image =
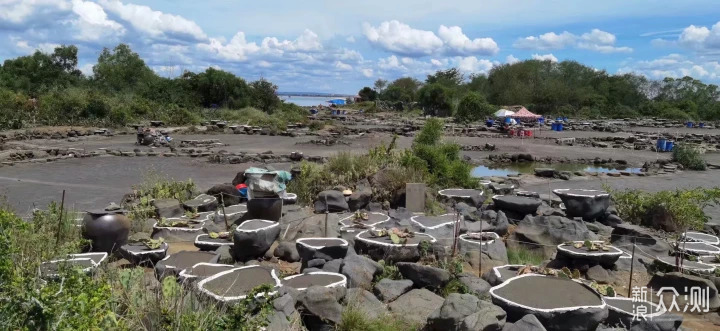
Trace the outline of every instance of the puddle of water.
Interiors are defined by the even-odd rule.
[[[605,173],[625,171],[632,173],[641,173],[641,168],[610,168],[606,167],[582,164],[563,163],[555,164],[518,163],[514,164],[509,164],[496,167],[481,166],[475,167],[472,171],[472,175],[475,177],[504,176],[518,174],[533,174],[535,168],[552,168],[558,171],[569,171],[573,172],[577,171],[590,172]]]

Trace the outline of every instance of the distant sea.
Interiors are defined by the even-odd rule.
[[[320,105],[327,106],[329,105],[328,100],[340,98],[341,97],[332,97],[328,96],[324,97],[316,97],[294,96],[287,96],[281,95],[280,98],[286,102],[293,103],[300,106],[316,106]],[[346,98],[341,98],[344,99]]]

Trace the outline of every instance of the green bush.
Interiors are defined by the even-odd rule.
[[[366,331],[370,330],[377,331],[409,331],[418,330],[419,326],[405,320],[402,316],[392,315],[388,313],[379,314],[379,317],[374,318],[369,316],[362,310],[358,308],[351,303],[343,310],[341,322],[337,327],[337,331]]]
[[[459,103],[455,116],[456,119],[461,122],[472,122],[480,120],[493,115],[495,108],[489,104],[487,102],[483,96],[478,93],[472,92],[466,95]]]
[[[702,209],[710,204],[717,204],[720,200],[720,188],[707,189],[703,188],[687,189],[680,189],[673,191],[662,191],[653,193],[636,190],[615,191],[605,188],[610,192],[620,217],[624,220],[636,224],[646,224],[649,216],[653,212],[661,208],[665,210],[679,230],[690,229],[701,230],[709,218]]]
[[[533,251],[527,249],[522,247],[512,248],[514,247],[508,247],[507,251],[508,259],[508,263],[511,264],[528,265],[526,264],[537,266],[541,264],[545,259],[543,255]]]
[[[672,156],[672,160],[682,165],[686,168],[692,170],[706,170],[706,164],[701,155],[699,151],[691,146],[684,144],[680,144],[674,148]]]

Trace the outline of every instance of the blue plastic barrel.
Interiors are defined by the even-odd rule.
[[[657,140],[657,144],[656,146],[658,151],[664,151],[666,146],[666,139],[662,138],[660,138]]]
[[[688,128],[692,128],[693,126],[693,122],[688,122],[686,123],[687,127]]]
[[[538,117],[538,123],[543,124],[544,124],[545,120],[544,117],[540,117],[539,119]]]
[[[670,140],[667,140],[665,144],[665,150],[666,152],[670,152],[672,151],[674,146],[674,142]]]
[[[704,128],[705,124],[704,122],[701,122],[698,124],[699,128]]]
[[[568,121],[568,118],[567,117],[563,117],[563,121],[566,122]]]
[[[562,123],[557,123],[557,131],[563,131],[563,123],[561,122]]]
[[[509,117],[505,117],[504,122],[504,123],[509,124],[510,124],[512,119]]]
[[[558,123],[554,122],[552,123],[551,124],[551,130],[553,131],[557,131],[557,124]]]
[[[489,118],[486,122],[486,126],[488,127],[492,127],[494,124],[494,120],[490,119]]]

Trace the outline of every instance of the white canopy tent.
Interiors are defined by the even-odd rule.
[[[501,109],[494,113],[495,117],[506,117],[511,116],[515,114],[515,112],[505,109]]]

